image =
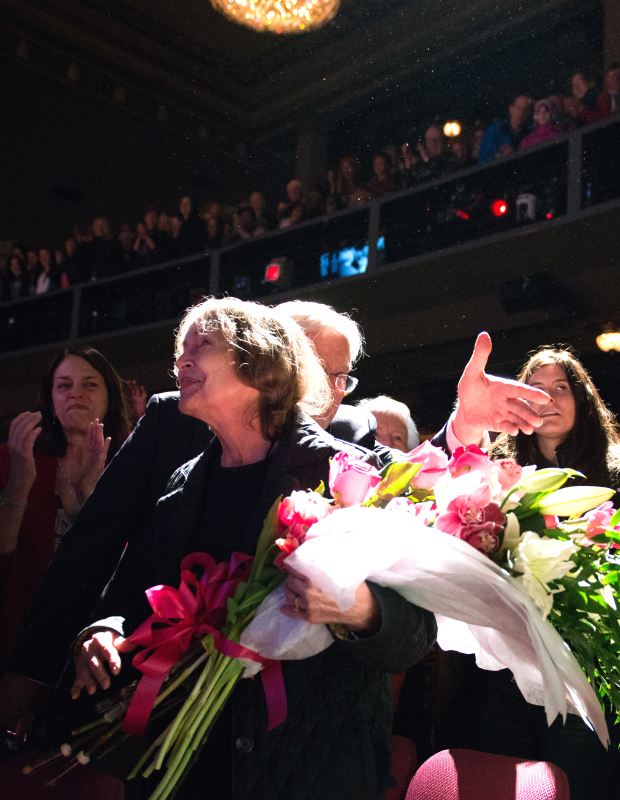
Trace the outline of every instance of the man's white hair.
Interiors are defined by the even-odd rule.
[[[360,400],[357,405],[371,412],[387,413],[395,416],[405,424],[407,429],[407,449],[410,451],[419,445],[419,437],[418,432],[407,405],[388,396],[381,395],[374,398],[369,398]]]
[[[329,305],[315,302],[294,300],[277,305],[278,310],[283,312],[299,324],[309,338],[321,332],[335,332],[344,336],[349,343],[352,366],[363,353],[363,336],[360,326],[347,314],[339,313]]]

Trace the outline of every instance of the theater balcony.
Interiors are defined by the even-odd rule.
[[[273,304],[296,298],[323,302],[352,314],[365,330],[367,355],[357,367],[359,397],[388,393],[408,403],[423,429],[432,430],[443,422],[454,398],[456,383],[479,331],[488,329],[495,343],[490,368],[500,374],[512,375],[529,350],[545,343],[562,342],[575,346],[611,407],[620,395],[619,354],[598,352],[595,339],[605,324],[620,324],[620,120],[616,117],[484,166],[469,168],[440,180],[328,217],[324,217],[205,254],[0,306],[0,402],[5,414],[12,415],[31,405],[39,377],[55,347],[70,342],[86,342],[104,351],[123,375],[136,378],[154,392],[171,389],[173,331],[183,310],[204,295],[232,295]]]

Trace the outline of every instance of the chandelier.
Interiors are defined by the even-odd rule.
[[[336,14],[340,5],[340,0],[210,0],[213,7],[231,20],[258,31],[271,31],[278,34],[303,32],[319,27],[332,19]]]

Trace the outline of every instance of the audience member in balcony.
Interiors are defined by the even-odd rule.
[[[100,215],[94,219],[91,227],[92,233],[92,240],[85,251],[85,262],[87,266],[86,272],[90,273],[86,279],[95,280],[117,275],[121,271],[122,257],[118,242],[114,240],[108,218]]]
[[[545,98],[536,102],[534,109],[534,114],[535,126],[534,130],[523,139],[521,143],[521,148],[526,148],[555,138],[563,134],[563,130],[561,126],[551,122],[552,107],[549,99]]]
[[[273,224],[269,218],[266,209],[266,204],[265,199],[261,192],[255,191],[250,194],[247,204],[254,210],[255,216],[255,226],[254,235],[260,235],[273,228]]]
[[[218,249],[222,243],[222,232],[223,226],[221,220],[215,217],[210,217],[207,223],[208,232],[207,249],[210,250]]]
[[[58,543],[86,498],[90,495],[105,466],[108,450],[111,457],[127,437],[130,431],[126,404],[119,376],[101,354],[89,347],[77,348],[64,348],[56,355],[43,379],[39,411],[21,413],[11,423],[7,444],[0,445],[0,483],[2,490],[0,509],[0,570],[3,576],[1,604],[0,670],[11,650],[21,623],[37,591]]]
[[[483,163],[512,153],[517,150],[523,138],[527,135],[532,111],[532,99],[525,95],[518,95],[508,107],[508,119],[493,124],[486,130],[479,147],[479,162]]]
[[[179,256],[182,257],[199,253],[204,252],[206,248],[208,235],[207,232],[207,224],[203,218],[201,218],[195,209],[195,204],[190,196],[186,195],[180,199],[179,210],[182,220],[181,228],[178,236]]]
[[[473,129],[470,156],[473,163],[478,163],[479,159],[479,149],[485,133],[485,129],[480,121],[475,121]]]
[[[70,235],[65,238],[64,245],[64,252],[65,256],[63,264],[64,271],[68,280],[70,286],[82,282],[82,270],[79,258],[78,246],[74,236]]]
[[[35,292],[38,295],[46,293],[60,287],[55,280],[55,274],[53,256],[52,252],[48,247],[39,248],[38,268]]]
[[[426,130],[424,136],[424,143],[418,142],[417,149],[421,158],[410,171],[404,175],[410,185],[436,180],[445,175],[458,169],[458,163],[455,157],[447,154],[446,138],[441,127],[437,124],[432,124]]]
[[[279,228],[283,229],[302,221],[305,217],[305,205],[300,202],[293,205],[290,211],[290,216],[280,220]]]
[[[330,192],[328,200],[330,209],[336,210],[347,207],[354,207],[364,203],[371,199],[370,194],[361,187],[359,163],[355,157],[350,155],[345,155],[340,159],[337,174],[330,170],[327,175]]]
[[[326,213],[326,208],[325,195],[319,186],[308,192],[306,199],[305,210],[305,219],[314,219]]]
[[[238,208],[234,218],[234,227],[235,229],[234,240],[238,241],[251,238],[255,235],[256,223],[256,215],[254,210],[250,205],[244,204]]]
[[[604,93],[609,95],[610,114],[615,114],[620,113],[620,101],[618,96],[620,89],[620,62],[612,62],[609,66],[605,76],[605,91]]]
[[[282,219],[290,217],[293,206],[300,203],[305,205],[305,198],[302,184],[298,179],[293,179],[287,183],[286,190],[286,200],[285,200],[278,204],[278,211],[279,219]]]
[[[36,287],[39,269],[38,253],[36,249],[31,248],[26,251],[26,264],[25,264],[27,288],[27,295],[33,295],[36,293]]]
[[[477,158],[472,158],[472,146],[470,143],[470,134],[463,128],[458,136],[449,140],[448,145],[448,150],[454,159],[455,167],[461,169],[471,166],[477,163]]]
[[[598,121],[611,115],[611,96],[607,93],[598,91],[593,75],[586,70],[578,70],[571,76],[571,84],[572,94],[567,109],[574,119],[574,127],[578,128]]]
[[[22,298],[28,296],[28,286],[25,265],[18,255],[11,255],[9,261],[2,279],[0,300],[3,302],[11,302]]]
[[[373,160],[373,171],[374,175],[368,186],[368,190],[372,199],[380,198],[399,190],[402,186],[400,179],[400,174],[392,170],[390,157],[384,153],[378,153]]]
[[[374,398],[360,400],[357,405],[371,412],[377,422],[375,436],[377,442],[386,447],[404,452],[409,452],[419,445],[419,436],[407,405],[387,396],[382,395]]]
[[[136,230],[136,236],[132,246],[135,265],[141,267],[156,263],[161,263],[169,259],[169,246],[170,234],[158,228],[158,208],[154,205],[150,205],[144,215],[144,222],[137,223]]]
[[[135,261],[133,247],[134,242],[136,237],[129,223],[123,222],[121,224],[117,239],[119,246],[119,250],[121,265],[121,270],[124,272],[135,267]]]

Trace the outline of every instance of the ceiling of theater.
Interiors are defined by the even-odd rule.
[[[416,79],[416,73],[460,52],[484,45],[500,47],[508,31],[538,24],[549,11],[571,12],[592,4],[586,0],[490,0],[341,0],[341,9],[335,20],[319,31],[290,36],[253,32],[228,21],[211,8],[208,0],[3,0],[0,25],[5,35],[21,36],[64,58],[74,59],[84,69],[97,70],[172,107],[179,107],[241,136],[266,139],[280,130],[304,120],[320,120],[323,115],[346,115],[352,108],[373,105]]]

